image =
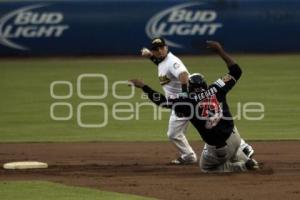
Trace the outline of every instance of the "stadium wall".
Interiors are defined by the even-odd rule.
[[[259,53],[300,52],[300,42],[299,38],[300,32],[300,0],[259,0],[238,0],[194,1],[175,0],[171,1],[145,0],[115,0],[99,1],[87,0],[83,1],[69,0],[67,1],[0,1],[0,56],[11,56],[26,55],[30,56],[73,55],[135,55],[139,53],[139,49],[149,43],[149,38],[160,35],[164,37],[174,52],[181,54],[194,54],[205,53],[204,40],[220,40],[230,52],[249,53]]]

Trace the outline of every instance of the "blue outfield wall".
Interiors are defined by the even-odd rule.
[[[230,52],[255,53],[300,52],[300,0],[267,0],[263,1],[249,0],[183,1],[185,0],[163,1],[143,0],[139,1],[129,0],[115,1],[117,0],[97,1],[88,0],[82,1],[8,1],[0,2],[0,56],[33,55],[137,55],[141,47],[147,46],[152,36],[164,36],[173,52],[184,54],[194,54],[205,53],[204,40],[220,40]]]

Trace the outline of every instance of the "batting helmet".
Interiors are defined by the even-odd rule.
[[[189,76],[189,92],[195,92],[197,93],[207,89],[207,84],[205,80],[203,75],[199,73],[195,73]]]

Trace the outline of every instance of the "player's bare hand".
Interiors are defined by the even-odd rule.
[[[141,51],[141,55],[144,57],[150,58],[153,54],[152,53],[149,49],[145,48],[142,48]]]
[[[139,79],[132,79],[130,80],[129,81],[130,85],[132,85],[138,88],[141,88],[145,85],[143,81]]]
[[[222,51],[223,49],[222,45],[218,42],[216,41],[206,41],[207,47],[207,48],[212,50],[218,52]]]

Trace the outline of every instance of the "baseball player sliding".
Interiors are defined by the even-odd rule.
[[[188,88],[189,73],[186,67],[180,59],[174,55],[169,51],[164,39],[160,37],[152,39],[150,49],[144,48],[141,50],[142,56],[149,58],[158,66],[158,74],[160,83],[163,88],[165,95],[168,99],[172,99],[178,96],[187,96]],[[181,165],[182,164],[192,164],[197,162],[197,157],[195,153],[189,143],[185,135],[187,130],[189,120],[184,117],[180,117],[176,116],[174,110],[172,110],[169,120],[168,132],[167,133],[169,140],[173,143],[180,153],[180,157],[171,161],[171,164]],[[241,147],[245,154],[250,157],[254,154],[253,148],[242,140]]]
[[[131,80],[134,86],[142,89],[155,104],[172,109],[172,112],[178,117],[184,117],[189,120],[197,130],[206,144],[203,149],[199,163],[200,167],[203,172],[238,172],[259,169],[258,163],[253,159],[248,157],[240,148],[241,142],[241,138],[234,124],[226,99],[227,94],[235,85],[239,79],[242,73],[241,69],[227,53],[223,49],[221,45],[218,42],[211,41],[207,42],[207,47],[215,51],[226,63],[229,71],[223,78],[208,86],[202,74],[194,74],[189,77],[189,86],[187,96],[182,95],[178,95],[175,97],[165,96],[155,91],[143,83],[143,81],[136,79]]]

